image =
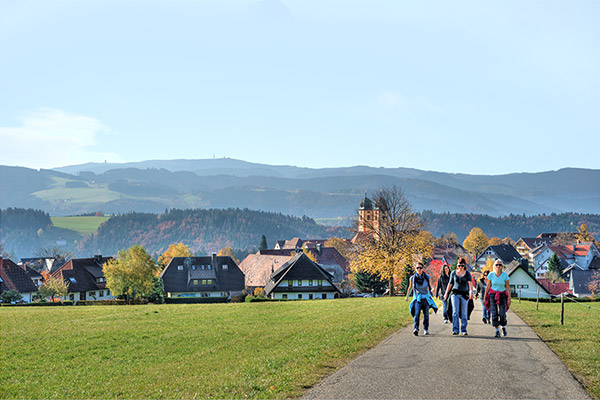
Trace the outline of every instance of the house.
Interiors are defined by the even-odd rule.
[[[504,265],[507,265],[513,261],[519,261],[523,258],[512,245],[502,244],[496,245],[488,246],[475,261],[475,264],[481,268],[486,265],[486,260],[489,258],[496,259],[500,259]]]
[[[274,250],[289,249],[302,249],[300,248],[315,249],[319,245],[323,246],[326,241],[325,239],[319,239],[303,240],[297,237],[290,240],[278,240],[275,245]]]
[[[37,271],[46,271],[52,274],[66,262],[62,259],[58,259],[50,257],[36,257],[32,258],[22,258],[18,263],[18,265],[26,265]]]
[[[536,278],[545,277],[548,270],[548,264],[550,259],[554,253],[547,244],[542,244],[536,248],[532,249],[528,256],[529,260],[529,265],[533,266],[534,271],[536,275]]]
[[[577,264],[582,270],[588,270],[593,261],[594,257],[600,257],[600,253],[597,248],[593,243],[577,243],[579,244],[567,245],[550,245],[549,249],[556,253],[559,258],[564,260],[569,265]]]
[[[333,282],[333,275],[328,272],[317,263],[313,261],[303,253],[298,253],[271,274],[268,282],[265,288],[265,295],[275,299],[331,299],[339,297],[340,291]]]
[[[249,288],[260,287],[265,287],[269,280],[270,275],[293,256],[302,251],[297,251],[294,249],[281,249],[279,250],[261,250],[255,254],[247,256],[240,264],[240,267],[246,276],[246,284]],[[332,247],[323,247],[318,244],[314,250],[308,250],[314,257],[319,265],[328,272],[333,275],[333,282],[338,289],[341,288],[342,282],[348,279],[348,275],[351,273],[348,261],[340,254],[338,250]]]
[[[239,296],[244,288],[245,282],[244,274],[232,258],[228,256],[219,256],[212,252],[212,256],[192,257],[174,257],[160,275],[163,281],[166,295],[173,298],[196,297],[222,297]]]
[[[67,262],[52,274],[52,276],[63,280],[68,284],[69,299],[74,301],[97,300],[102,300],[115,299],[106,286],[106,280],[102,268],[105,263],[114,258],[110,257],[102,257],[102,255],[97,255],[91,258],[72,259]]]
[[[539,289],[539,298],[551,298],[552,294],[528,271],[522,265],[519,261],[514,260],[507,264],[506,263],[505,272],[509,275],[510,281],[511,297],[532,298],[537,298]]]
[[[547,237],[541,238],[543,237],[536,237],[534,238],[520,238],[514,246],[519,254],[525,258],[529,258],[532,251],[537,248],[543,245],[551,245],[553,241],[553,238]]]
[[[4,259],[0,257],[0,293],[11,290],[15,290],[21,294],[24,302],[28,303],[32,302],[34,294],[38,292],[38,287],[30,277],[26,270],[9,259]]]
[[[569,288],[572,293],[575,297],[588,297],[592,296],[591,289],[590,291],[589,285],[592,280],[596,278],[595,275],[599,272],[596,270],[573,270],[570,275],[569,284]]]
[[[457,244],[438,245],[433,248],[432,257],[433,260],[440,260],[450,265],[455,263],[459,257],[463,257],[467,258],[467,252],[462,245],[455,243]]]

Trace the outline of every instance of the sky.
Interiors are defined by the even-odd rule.
[[[200,159],[228,157],[259,163],[317,168],[362,165],[480,174],[547,171],[568,167],[600,169],[600,1],[509,1],[256,0],[117,0],[1,0],[0,9],[0,165],[48,168],[92,162],[125,162],[158,159]]]

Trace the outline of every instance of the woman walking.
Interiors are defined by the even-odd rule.
[[[433,292],[430,283],[430,276],[424,272],[424,264],[419,262],[415,267],[416,273],[410,277],[409,284],[405,301],[408,301],[409,295],[413,289],[413,299],[410,305],[411,313],[414,318],[414,326],[413,335],[418,336],[420,320],[420,313],[423,312],[423,326],[425,335],[429,335],[429,309],[430,307],[434,308],[434,311],[437,311],[437,307],[431,295]]]
[[[475,296],[477,298],[479,298],[482,305],[482,321],[485,325],[490,322],[489,310],[485,307],[485,294],[487,286],[487,277],[490,271],[484,271],[481,278],[477,282],[477,286]]]
[[[501,327],[503,336],[507,336],[506,324],[507,326],[506,312],[510,306],[511,300],[510,292],[509,277],[507,273],[503,271],[503,264],[501,260],[497,259],[494,263],[494,271],[487,276],[485,298],[486,304],[490,311],[492,324],[496,330],[495,337],[500,337],[499,325]]]
[[[444,297],[445,301],[449,298],[449,294],[452,293],[451,299],[451,303],[453,311],[452,320],[452,335],[459,335],[459,328],[462,335],[468,335],[467,331],[468,317],[468,301],[472,300],[473,292],[473,287],[472,276],[467,270],[466,259],[461,257],[458,261],[457,266],[457,270],[451,273],[448,285]]]
[[[442,267],[442,271],[438,280],[436,290],[435,297],[440,298],[440,293],[442,297],[444,324],[447,324],[450,318],[450,315],[448,315],[448,302],[450,301],[444,299],[444,295],[446,291],[449,282],[451,271],[450,266],[445,263]]]

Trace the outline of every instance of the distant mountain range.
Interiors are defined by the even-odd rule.
[[[365,192],[372,194],[380,187],[394,185],[401,187],[416,210],[430,210],[437,212],[488,214],[494,216],[513,214],[531,215],[557,212],[600,213],[600,170],[571,168],[537,173],[520,173],[500,175],[476,175],[444,173],[406,168],[376,168],[364,166],[317,169],[260,164],[225,158],[197,160],[158,160],[119,164],[103,163],[91,163],[38,171],[20,167],[0,166],[0,208],[13,207],[29,207],[43,210],[54,216],[79,214],[102,210],[106,213],[145,212],[162,212],[166,209],[179,208],[245,208],[318,218],[350,217],[356,215],[356,210]]]

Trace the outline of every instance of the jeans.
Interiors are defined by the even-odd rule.
[[[429,311],[430,305],[426,299],[422,299],[420,302],[418,301],[415,302],[414,328],[417,332],[419,329],[420,315],[422,309],[423,312],[423,326],[426,331],[429,327]]]
[[[480,300],[482,305],[482,318],[488,320],[490,320],[490,315],[489,310],[485,307],[484,302],[483,296]]]
[[[458,294],[452,294],[451,298],[453,310],[452,321],[453,332],[459,332],[459,319],[460,321],[460,332],[467,332],[468,314],[468,299],[465,299],[462,295]]]
[[[492,325],[495,327],[502,326],[506,326],[507,322],[506,317],[506,306],[507,300],[506,296],[503,292],[500,296],[500,300],[497,304],[494,295],[490,295],[490,309]]]
[[[449,316],[448,313],[448,302],[451,300],[444,300],[442,301],[443,305],[443,316],[445,320],[451,320],[452,318],[452,316]]]

